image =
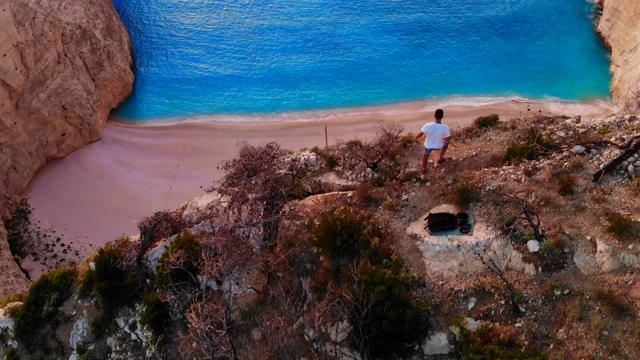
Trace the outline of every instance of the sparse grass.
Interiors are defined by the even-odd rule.
[[[551,281],[553,282],[548,282],[545,284],[544,291],[544,295],[547,297],[551,297],[555,296],[555,292],[558,291],[562,291],[567,288],[567,285],[562,282],[558,281]]]
[[[590,326],[592,334],[592,337],[598,341],[602,339],[603,333],[605,330],[607,326],[605,321],[602,317],[598,316],[594,316],[596,317],[592,318]]]
[[[577,171],[585,169],[586,165],[586,160],[582,157],[574,157],[569,160],[569,164],[568,165],[569,169],[573,171]]]
[[[569,307],[570,317],[579,322],[583,322],[586,321],[590,305],[589,306],[589,301],[584,293],[579,293],[575,298],[572,306]]]
[[[571,174],[563,174],[558,180],[558,185],[557,192],[562,196],[569,196],[575,194],[575,187],[576,181],[575,177]]]
[[[640,196],[640,177],[636,177],[629,181],[627,185],[629,189],[632,193],[633,195]]]
[[[610,135],[611,129],[611,125],[606,123],[602,124],[600,124],[596,130],[596,133],[601,136],[605,136]]]
[[[453,189],[450,195],[450,201],[457,206],[463,209],[465,209],[480,199],[480,193],[478,189],[473,185],[463,180],[455,184]]]
[[[391,211],[397,211],[401,209],[403,205],[403,201],[401,199],[393,198],[388,198],[383,202],[382,207],[385,209]]]
[[[611,234],[615,236],[620,240],[627,241],[634,240],[638,240],[638,233],[637,224],[633,220],[626,216],[618,212],[612,212],[607,218],[608,224],[606,230]]]

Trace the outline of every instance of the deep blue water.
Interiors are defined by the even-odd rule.
[[[114,4],[130,34],[133,43],[136,80],[132,97],[114,113],[117,117],[134,120],[203,115],[273,113],[382,104],[418,100],[431,100],[454,96],[517,96],[536,99],[590,100],[608,98],[610,79],[608,54],[593,29],[593,5],[585,0],[210,0],[114,0]]]

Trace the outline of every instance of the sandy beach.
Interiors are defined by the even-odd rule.
[[[269,121],[221,122],[200,118],[185,122],[156,125],[140,125],[111,120],[106,126],[102,139],[61,159],[52,162],[36,174],[27,193],[35,218],[44,225],[82,245],[99,246],[122,235],[137,234],[137,221],[157,211],[174,209],[191,198],[200,194],[223,175],[217,167],[222,160],[233,158],[242,142],[258,146],[274,140],[284,147],[294,151],[306,147],[325,146],[325,125],[327,129],[329,145],[355,138],[366,139],[374,134],[378,123],[382,121],[402,124],[406,132],[417,132],[425,122],[432,121],[433,111],[440,106],[445,110],[444,122],[453,128],[466,125],[479,116],[496,113],[504,120],[523,117],[536,113],[549,114],[580,115],[585,119],[603,116],[614,110],[610,103],[575,103],[519,101],[515,100],[476,102],[470,105],[458,104],[452,100],[439,102],[417,102],[387,106],[293,114]],[[455,157],[455,143],[450,149],[450,156]],[[421,154],[416,154],[417,167]]]

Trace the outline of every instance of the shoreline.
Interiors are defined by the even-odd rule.
[[[111,115],[110,121],[138,126],[161,126],[190,123],[240,124],[286,122],[310,122],[325,121],[338,118],[342,120],[363,116],[382,115],[386,116],[405,115],[440,108],[453,108],[500,107],[508,105],[518,107],[525,105],[542,107],[552,112],[557,113],[565,110],[579,114],[607,109],[613,112],[616,108],[611,99],[596,99],[592,101],[578,101],[550,98],[543,100],[529,99],[517,96],[509,97],[479,96],[452,96],[434,100],[409,101],[387,104],[350,107],[286,112],[238,114],[222,114],[183,116],[175,116],[163,118],[138,120],[124,119]]]
[[[328,145],[356,138],[365,139],[374,135],[380,121],[400,123],[404,126],[404,133],[417,132],[424,123],[432,121],[434,109],[444,107],[445,115],[443,122],[453,128],[467,125],[480,116],[497,113],[503,121],[535,114],[581,116],[586,120],[604,116],[616,111],[612,103],[560,103],[510,100],[486,105],[460,105],[442,106],[442,102],[418,102],[353,109],[349,112],[302,121],[298,120],[278,121],[213,122],[201,119],[177,123],[138,124],[111,119],[107,122],[102,139],[72,153],[66,157],[52,161],[39,171],[31,182],[25,196],[29,199],[35,220],[63,235],[67,240],[85,248],[103,246],[106,242],[122,236],[137,234],[137,221],[158,211],[175,209],[192,198],[201,194],[224,174],[217,167],[221,161],[233,158],[237,153],[239,144],[263,145],[274,140],[284,148],[294,151],[315,146],[325,147],[325,125],[328,131]],[[449,154],[455,158],[455,147]],[[421,155],[416,154],[416,167]]]

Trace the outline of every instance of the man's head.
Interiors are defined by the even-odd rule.
[[[444,114],[443,110],[441,109],[437,109],[435,112],[435,116],[434,114],[435,119],[440,120],[443,118]]]

